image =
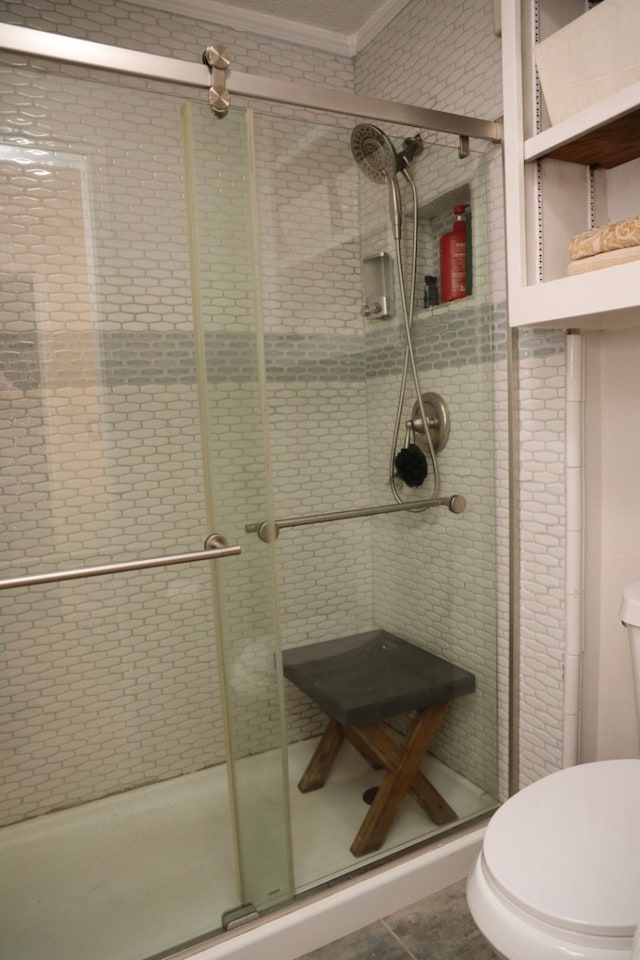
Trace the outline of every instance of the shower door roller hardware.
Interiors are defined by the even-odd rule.
[[[221,924],[224,930],[229,931],[242,926],[254,920],[259,919],[260,915],[252,903],[243,904],[236,908],[232,908],[223,912],[221,919]]]
[[[230,99],[226,84],[226,72],[230,64],[229,51],[222,45],[217,46],[208,46],[203,53],[203,62],[211,68],[211,85],[208,98],[213,112],[219,117],[224,117],[228,111]]]
[[[446,404],[440,395],[434,392],[427,392],[422,395],[422,401],[433,448],[436,453],[443,449],[448,440],[450,431],[450,421],[448,409]],[[425,436],[425,428],[423,424],[418,401],[416,401],[412,410],[410,424],[416,436],[416,441],[420,447],[427,448]]]

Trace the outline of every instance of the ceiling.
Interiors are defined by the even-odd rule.
[[[227,0],[227,6],[249,10],[282,18],[286,20],[336,32],[348,36],[356,33],[377,13],[386,5],[387,0],[231,0]]]
[[[302,44],[341,55],[353,56],[381,31],[410,0],[134,0],[141,5],[169,11],[202,20],[223,24],[229,27]]]

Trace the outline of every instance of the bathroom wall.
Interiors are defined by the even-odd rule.
[[[640,747],[628,637],[619,617],[623,586],[640,579],[640,512],[637,501],[640,448],[637,426],[637,412],[640,406],[640,388],[637,373],[640,356],[640,329],[629,329],[586,334],[587,355],[586,438],[586,465],[587,514],[585,647],[583,681],[582,757],[585,761],[639,756]]]
[[[124,91],[60,76],[54,86],[44,75],[3,67],[3,140],[13,146],[3,156],[3,200],[8,236],[3,263],[3,373],[12,386],[0,392],[4,446],[3,516],[8,519],[1,565],[6,575],[198,549],[205,529],[186,239],[178,101],[164,101],[146,91]],[[220,696],[204,663],[213,661],[207,621],[212,617],[206,572],[177,568],[176,574],[142,575],[21,591],[3,606],[3,641],[12,695],[3,699],[7,788],[2,790],[3,820],[11,821],[202,766],[216,749],[210,711],[220,715]],[[21,145],[32,136],[40,152],[29,154]]]
[[[520,690],[520,782],[522,786],[562,767],[563,709],[563,664],[565,641],[565,569],[566,519],[565,496],[565,361],[563,332],[534,329],[518,331],[518,358],[517,373],[519,441],[519,537],[520,569],[518,627],[521,647]]]
[[[61,68],[57,82],[16,69],[13,55],[3,65],[4,141],[30,135],[54,152],[59,189],[47,188],[36,164],[7,206],[15,228],[9,257],[3,262],[4,354],[2,371],[15,389],[2,389],[5,436],[16,443],[20,459],[5,471],[3,508],[11,521],[2,564],[13,573],[199,548],[205,526],[180,125],[180,97],[157,92],[155,84],[135,80],[124,90],[94,82],[82,87],[79,68]],[[223,761],[225,753],[208,572],[195,566],[153,576],[143,575],[55,588],[17,598],[5,615],[3,631],[16,698],[7,702],[7,781],[2,818],[9,822]],[[265,260],[267,346],[273,421],[276,505],[280,513],[313,508],[314,490],[324,491],[318,506],[337,506],[367,469],[353,455],[357,445],[345,419],[364,415],[362,350],[353,352],[354,322],[361,331],[357,302],[345,290],[355,269],[357,222],[356,172],[337,148],[335,135],[320,143],[315,127],[301,135],[290,120],[287,129],[264,122],[256,146],[266,202],[279,209],[262,211],[271,232],[262,243],[276,255]],[[337,630],[367,629],[371,622],[370,553],[363,528],[330,542],[283,546],[282,572],[293,586],[284,608],[285,638],[308,638],[334,618]],[[72,6],[2,3],[4,20],[197,60],[214,27],[133,7],[84,3]],[[317,53],[228,31],[240,67],[300,80],[322,77],[326,86],[351,87],[352,62]],[[242,387],[243,345],[230,329],[211,344],[211,368]],[[254,698],[244,698],[247,735],[237,748],[257,750],[273,745],[277,715],[256,734]],[[278,270],[295,271],[291,236],[308,265],[295,296],[277,303]],[[296,178],[277,175],[294,143],[297,150]],[[46,220],[31,231],[22,214],[29,201]],[[226,277],[223,295],[231,326],[236,294]],[[57,169],[69,154],[81,157],[81,172]],[[242,416],[249,412],[238,396],[236,445],[242,445]],[[301,730],[318,725],[318,714],[304,705]],[[361,556],[362,578],[346,589],[347,575]],[[88,176],[90,204],[81,189],[83,168]],[[340,302],[337,273],[347,270]],[[49,319],[42,310],[53,302],[57,308]],[[290,389],[300,379],[308,395]],[[341,243],[329,251],[331,230]],[[71,256],[76,235],[80,254]]]
[[[562,765],[562,666],[564,637],[564,335],[525,331],[519,335],[516,353],[520,455],[520,608],[515,615],[521,644],[520,781],[523,785]],[[384,32],[356,58],[356,91],[492,120],[502,113],[500,40],[495,36],[492,5],[471,0],[411,2]],[[495,508],[498,518],[497,541],[499,700],[500,734],[500,794],[507,795],[508,688],[508,516],[506,359],[504,350],[505,282],[501,150],[474,142],[474,149],[486,151],[488,185],[486,243],[491,253],[487,305],[491,307],[494,350],[493,415],[495,419]],[[467,663],[473,663],[473,627],[463,628],[474,621],[473,601],[456,626],[461,641],[453,647]],[[409,563],[397,591],[383,611],[391,623],[406,610],[406,585],[416,581],[416,568]],[[428,570],[430,587],[447,597],[446,571],[432,564],[428,545],[422,554]],[[469,368],[465,361],[459,369],[463,379],[470,369],[481,376],[481,354],[475,355]],[[430,342],[425,353],[436,367],[442,363]],[[460,604],[467,604],[465,577],[458,585]],[[455,408],[458,398],[455,383],[446,385]],[[457,148],[456,138],[441,136],[437,140]],[[435,621],[446,637],[446,617]],[[452,429],[465,429],[464,404],[459,411],[464,421]],[[452,161],[463,170],[465,161]]]
[[[441,495],[464,494],[468,509],[459,517],[439,507],[423,514],[381,517],[373,519],[375,623],[397,633],[472,671],[476,677],[475,694],[450,704],[446,718],[432,749],[439,758],[488,792],[496,793],[497,770],[496,713],[496,554],[492,381],[494,360],[499,351],[493,338],[486,245],[487,223],[487,156],[475,150],[462,167],[453,148],[428,142],[412,170],[424,219],[419,221],[419,248],[433,248],[431,232],[442,228],[426,216],[435,201],[463,185],[473,206],[473,233],[479,252],[474,265],[473,297],[431,310],[415,309],[414,336],[422,389],[438,391],[447,404],[452,428],[448,444],[438,456]],[[367,342],[371,500],[380,503],[389,498],[388,465],[404,357],[405,336],[398,305],[394,320],[367,322]],[[361,192],[363,252],[393,248],[383,190],[363,178]],[[401,439],[416,396],[412,380],[406,392]],[[418,490],[403,489],[403,498],[431,495],[432,473]],[[429,267],[438,272],[436,260]]]
[[[286,116],[275,118],[258,113],[255,118],[257,197],[260,229],[261,275],[267,369],[267,394],[274,509],[276,517],[293,517],[360,506],[367,501],[369,464],[366,437],[367,409],[363,329],[360,308],[358,174],[351,157],[348,125],[326,117],[313,123]],[[374,626],[371,540],[368,521],[356,521],[283,530],[277,544],[280,622],[284,648],[360,632]],[[288,736],[293,741],[319,734],[327,721],[320,709],[291,684],[285,683]]]
[[[626,630],[620,625],[619,614],[622,592],[626,585],[640,579],[639,533],[640,512],[637,508],[637,481],[640,453],[636,425],[640,401],[637,373],[640,356],[640,329],[633,329],[586,333],[585,477],[587,514],[585,643],[583,684],[582,759],[587,760],[637,756],[640,749],[630,670],[630,654]],[[606,196],[608,219],[612,222],[623,219],[640,207],[640,161],[636,160],[609,171]]]
[[[460,493],[468,499],[467,511],[460,517],[434,511],[417,522],[396,516],[376,523],[376,560],[374,573],[377,621],[475,672],[477,687],[474,695],[452,705],[433,752],[492,793],[498,780],[496,731],[497,691],[496,636],[500,637],[500,663],[504,682],[508,629],[505,615],[507,574],[505,511],[500,515],[498,537],[495,528],[496,506],[506,493],[504,287],[500,250],[502,246],[501,199],[500,150],[474,140],[469,160],[458,160],[456,138],[427,133],[425,151],[413,166],[421,205],[427,205],[456,187],[470,185],[474,241],[474,295],[469,301],[418,313],[415,322],[422,388],[441,392],[451,411],[451,439],[440,457],[442,494]],[[362,93],[393,98],[427,107],[491,119],[500,115],[500,43],[494,35],[491,6],[433,3],[410,3],[394,20],[390,28],[359,55],[356,62],[356,90]],[[382,374],[370,391],[370,422],[385,425],[384,435],[390,435],[397,397],[404,335],[397,319],[392,332],[370,323],[367,335],[371,345],[395,339],[395,351],[387,349]],[[506,794],[506,713],[501,714],[501,747],[500,794]],[[373,475],[378,497],[384,495],[386,463]],[[362,187],[367,223],[371,223],[372,190]],[[500,622],[496,619],[495,596],[498,577],[501,583]],[[463,68],[451,69],[452,44]],[[433,254],[429,272],[439,274],[438,256]],[[494,375],[500,390],[500,405],[496,405],[493,392]],[[371,431],[372,454],[381,430]],[[377,236],[378,243],[393,243],[388,233]],[[381,71],[381,58],[397,68]],[[409,402],[403,420],[410,414]]]
[[[396,377],[391,366],[372,378],[366,369],[365,330],[346,285],[359,289],[357,204],[362,182],[347,153],[349,119],[336,120],[346,137],[306,126],[303,137],[291,118],[309,119],[305,111],[261,105],[260,110],[283,114],[274,126],[255,124],[259,181],[266,187],[260,212],[267,252],[263,264],[269,380],[268,385],[276,515],[359,505],[371,464],[387,463],[386,430],[376,428]],[[522,778],[525,782],[559,766],[561,749],[563,536],[562,445],[563,362],[561,334],[520,337],[520,371],[523,500],[522,551],[523,645]],[[500,115],[499,41],[493,34],[491,3],[413,1],[357,59],[357,91],[489,118]],[[286,532],[278,547],[284,644],[401,623],[420,640],[422,612],[408,617],[406,585],[415,582],[414,563],[398,579],[397,589],[384,590],[387,553],[378,545],[386,520],[374,523],[353,521],[320,537],[318,528]],[[484,304],[492,309],[467,318],[469,332],[477,318],[484,339],[469,365],[463,357],[444,363],[444,351],[422,366],[435,386],[450,396],[459,421],[474,413],[473,381],[486,386],[490,362],[496,374],[492,396],[484,392],[477,430],[466,429],[483,497],[494,496],[498,513],[499,646],[502,744],[501,793],[506,791],[507,492],[506,487],[506,374],[503,339],[504,281],[500,150],[487,146],[486,242],[492,267]],[[119,2],[106,7],[95,0],[67,4],[0,1],[0,20],[194,60],[209,40],[221,38],[232,48],[236,68],[343,90],[353,88],[354,64],[349,59]],[[148,740],[129,751],[130,760],[107,781],[69,777],[55,802],[62,805],[216,762],[224,757],[219,723],[213,741],[211,727],[219,709],[219,690],[203,679],[202,701],[195,711],[202,735],[160,724],[159,755],[147,750]],[[174,307],[153,320],[154,341],[162,327],[164,359],[153,359],[157,369],[166,371],[161,390],[176,393],[172,443],[179,443],[182,463],[198,461],[197,423],[185,424],[185,410],[194,410],[194,385],[170,374],[190,320]],[[205,603],[206,583],[192,586],[178,577],[142,602],[156,608],[168,588],[195,606],[184,614],[189,630],[184,648],[173,635],[159,655],[157,681],[167,680],[167,717],[176,705],[170,701],[175,666],[193,655],[193,635],[202,631],[196,669],[204,678],[203,659],[213,666],[208,605],[204,622],[192,619],[195,609]],[[180,147],[160,97],[154,105],[155,83],[129,80],[126,85],[147,90],[134,117],[148,117],[153,155],[164,158]],[[188,266],[184,260],[182,196],[174,196],[176,215],[166,221],[172,291],[157,290],[158,312],[167,295],[187,303]],[[42,760],[35,754],[18,789],[18,816],[39,813],[53,805],[40,777]],[[487,633],[493,629],[479,602],[472,609],[459,605],[452,593],[448,610],[438,612],[436,631],[454,606],[462,661],[474,655],[473,623],[481,612]],[[493,550],[480,511],[465,516],[427,519],[447,537],[448,523],[469,522],[485,548],[479,557],[484,584],[493,578]],[[199,473],[183,471],[177,479],[185,495],[191,541],[200,536],[203,510]],[[123,374],[112,394],[128,415],[132,401],[141,415],[154,400],[155,384],[132,385]],[[319,714],[290,691],[291,736],[306,736],[318,730]],[[82,650],[72,690],[90,698],[100,681]],[[45,559],[48,553],[27,513],[20,521],[22,532]],[[131,337],[114,347],[113,365],[123,371],[131,356]],[[304,271],[299,269],[293,242],[281,263],[273,238],[301,243]],[[289,151],[299,159],[298,182],[277,172]],[[496,418],[494,469],[482,457],[491,436],[486,417]],[[144,503],[130,502],[118,523],[140,521]],[[139,364],[148,360],[147,326],[136,335]],[[153,525],[147,531],[149,549],[176,547],[173,535],[158,545]],[[380,69],[381,47],[395,51],[392,71]],[[85,123],[76,106],[65,109],[64,124]],[[278,302],[277,290],[283,276],[296,295]],[[308,231],[303,214],[309,205],[319,228]],[[338,309],[323,301],[326,276]],[[384,481],[377,474],[368,495],[379,497]],[[491,753],[491,728],[487,713],[484,744]],[[123,623],[119,643],[134,646]],[[393,518],[394,538],[404,530],[401,518]],[[115,697],[111,705],[115,716],[127,701]],[[104,753],[95,752],[96,766],[105,769]],[[433,138],[455,151],[453,138]],[[143,421],[134,443],[145,445]],[[43,678],[57,668],[45,659]],[[341,241],[332,249],[330,238],[337,229]],[[429,566],[429,583],[442,575]],[[462,596],[468,581],[453,583]],[[117,138],[103,150],[118,150]],[[426,557],[421,543],[415,556]]]

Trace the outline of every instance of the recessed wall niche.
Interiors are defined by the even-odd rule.
[[[440,254],[440,238],[452,230],[456,218],[452,208],[458,205],[467,205],[465,216],[467,240],[469,247],[466,264],[467,296],[461,299],[465,301],[474,293],[474,276],[475,246],[473,232],[474,209],[471,186],[467,181],[421,204],[418,210],[418,249],[415,309],[420,310],[433,307],[433,295],[431,291],[425,302],[425,277],[436,277],[438,305],[442,305],[442,292]],[[453,304],[461,302],[458,300],[449,302]]]

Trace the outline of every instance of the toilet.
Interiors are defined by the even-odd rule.
[[[493,816],[485,833],[482,849],[467,882],[467,901],[475,923],[495,952],[505,960],[640,960],[640,759],[619,759],[589,763],[564,769],[533,783],[509,799]],[[625,588],[620,616],[629,632],[637,706],[640,716],[640,580]]]

